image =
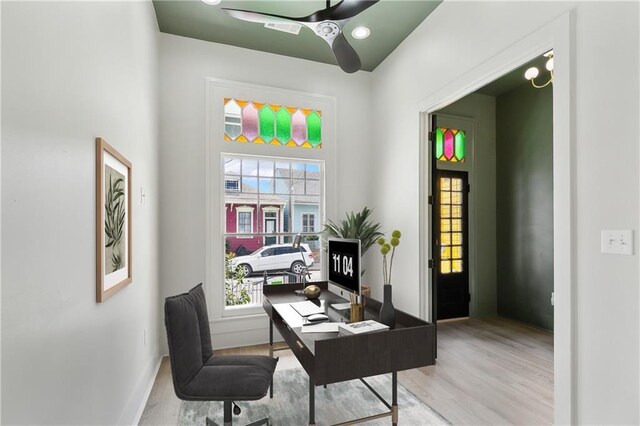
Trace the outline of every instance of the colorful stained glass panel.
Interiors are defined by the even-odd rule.
[[[307,128],[308,140],[312,147],[319,147],[321,143],[321,126],[322,122],[318,111],[312,111],[307,118]]]
[[[441,159],[443,157],[444,151],[444,144],[443,129],[441,128],[437,128],[436,131],[435,153],[435,155],[437,159]]]
[[[277,111],[276,116],[276,138],[283,144],[287,144],[291,138],[291,117],[289,113],[286,108],[282,107]]]
[[[451,161],[454,155],[454,136],[451,130],[447,130],[444,134],[444,155],[446,159],[446,160]]]
[[[285,146],[292,146],[310,148],[322,148],[322,111],[295,107],[263,103],[229,98],[224,98],[225,140],[230,141],[247,142]]]
[[[248,141],[253,141],[258,135],[258,111],[252,103],[247,103],[249,104],[245,105],[242,111],[242,120],[243,134]]]
[[[275,114],[269,105],[264,105],[261,109],[259,115],[260,133],[260,137],[265,141],[271,141],[275,136]]]
[[[225,104],[225,136],[233,140],[237,139],[241,135],[242,131],[241,122],[241,110],[238,104],[233,100],[231,100]]]
[[[306,118],[302,111],[298,110],[293,114],[291,122],[291,128],[292,138],[296,143],[299,146],[303,144],[307,138],[306,130],[307,130]]]
[[[466,133],[462,130],[446,128],[438,128],[435,130],[434,147],[434,154],[437,160],[449,162],[466,162],[466,150],[467,146],[466,137]]]

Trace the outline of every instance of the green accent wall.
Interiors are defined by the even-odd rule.
[[[553,291],[553,179],[552,86],[536,90],[527,82],[521,86],[496,98],[496,153],[497,157],[496,184],[497,238],[497,305],[499,315],[529,323],[553,331],[553,308],[549,302]]]

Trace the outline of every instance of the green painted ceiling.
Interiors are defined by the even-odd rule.
[[[234,19],[221,10],[221,7],[234,8],[287,16],[305,16],[326,7],[325,1],[312,0],[302,1],[264,1],[222,0],[221,4],[214,6],[208,5],[199,0],[153,0],[160,32],[256,50],[332,64],[336,64],[329,45],[304,26],[298,36],[266,28],[261,24],[245,22]],[[443,0],[382,0],[355,17],[345,26],[344,31],[348,40],[360,56],[363,70],[373,71]],[[364,40],[356,40],[351,35],[351,31],[360,24],[371,28],[371,36]]]
[[[499,78],[491,83],[477,90],[478,93],[496,97],[513,90],[523,84],[532,85],[529,81],[525,79],[524,75],[526,70],[531,67],[537,67],[540,72],[540,76],[534,80],[539,84],[545,83],[549,78],[549,74],[545,67],[545,65],[548,59],[541,55],[540,55]]]

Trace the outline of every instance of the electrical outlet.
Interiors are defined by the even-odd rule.
[[[604,253],[610,254],[633,255],[633,230],[601,230],[601,252]]]
[[[145,206],[146,197],[146,193],[144,189],[144,188],[141,187],[140,191],[141,201],[141,205]]]
[[[554,292],[552,292],[551,295],[550,300],[551,306],[554,306],[554,301],[555,303],[554,296]]]

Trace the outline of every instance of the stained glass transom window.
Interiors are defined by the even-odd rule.
[[[463,179],[443,177],[440,181],[440,269],[440,274],[447,274],[463,272],[463,219],[462,213],[463,195]]]
[[[224,98],[225,126],[225,140],[239,142],[310,148],[321,148],[322,144],[321,132],[322,124],[322,111],[302,108],[228,98]]]
[[[464,131],[455,129],[445,128],[437,128],[435,134],[435,156],[437,160],[451,162],[465,162],[466,158],[466,135]]]

